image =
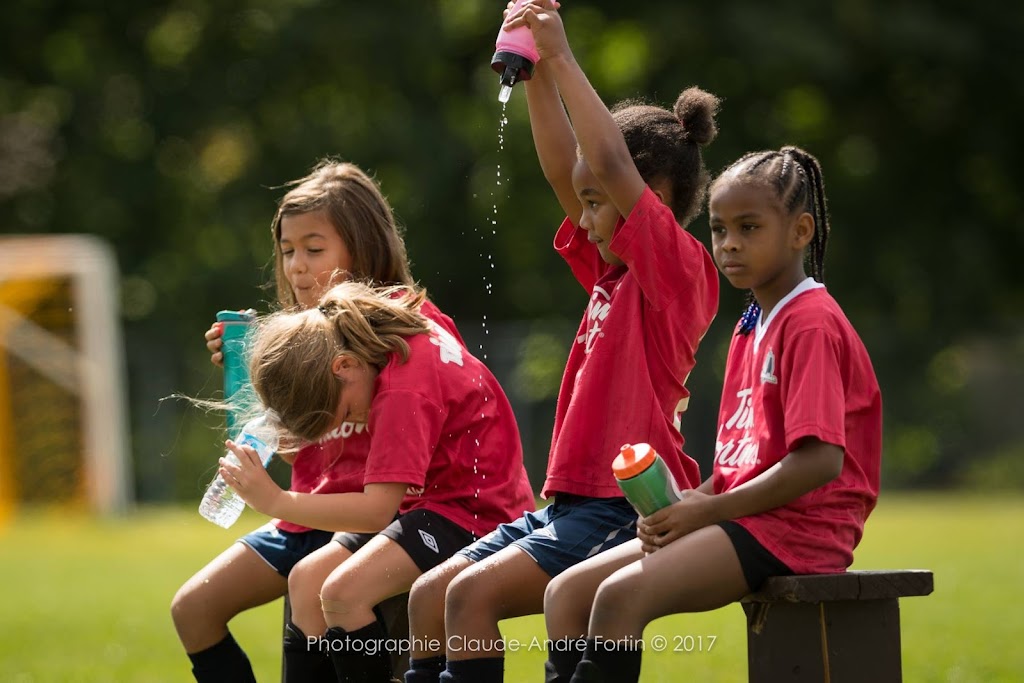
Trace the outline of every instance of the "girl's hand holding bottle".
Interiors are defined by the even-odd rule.
[[[720,521],[715,514],[714,496],[695,490],[682,491],[682,500],[638,520],[637,535],[642,543],[642,548],[645,553],[651,553],[692,532]]]
[[[227,440],[224,445],[239,459],[237,464],[224,457],[219,460],[219,473],[229,485],[253,510],[272,517],[277,516],[272,512],[279,497],[284,493],[271,477],[264,466],[260,456],[254,448]]]
[[[528,26],[533,35],[535,45],[542,61],[563,55],[571,55],[561,18],[558,12],[561,3],[553,0],[532,0],[518,6],[515,10],[511,11],[513,3],[509,3],[510,7],[503,28],[508,31],[524,26]]]

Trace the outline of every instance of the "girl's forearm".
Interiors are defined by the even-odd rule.
[[[569,54],[556,57],[547,64],[553,75],[581,149],[590,169],[602,183],[615,174],[624,163],[633,166],[633,159],[622,133],[602,100],[575,59]]]
[[[628,216],[643,191],[644,183],[637,171],[621,131],[606,106],[592,86],[571,54],[554,57],[547,65],[555,80],[583,156],[592,172],[623,216]]]
[[[540,165],[546,179],[551,186],[567,216],[574,221],[579,220],[580,206],[572,185],[572,173],[576,160],[576,139],[554,81],[543,62],[536,66],[533,78],[525,82],[527,101],[531,124],[531,130]]]
[[[756,514],[783,506],[835,479],[841,473],[844,454],[842,448],[819,442],[816,446],[798,449],[784,457],[781,461],[758,476],[736,488],[713,497],[716,521],[722,521]]]
[[[368,486],[367,491],[361,492],[330,494],[314,494],[283,491],[268,514],[288,522],[317,529],[358,533],[375,533],[385,528],[393,520],[407,485],[401,484],[398,492],[392,491],[384,495]]]

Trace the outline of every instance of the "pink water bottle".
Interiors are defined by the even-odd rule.
[[[530,79],[539,56],[529,27],[522,26],[511,31],[499,30],[496,42],[496,50],[492,58],[491,66],[500,76],[499,102],[507,103],[511,95],[513,85],[518,81]],[[515,12],[526,0],[517,0],[509,15]]]

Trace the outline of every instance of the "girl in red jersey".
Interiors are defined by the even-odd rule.
[[[371,534],[338,533],[310,528],[281,520],[274,520],[239,539],[190,578],[175,595],[171,610],[177,633],[192,663],[194,676],[199,682],[255,681],[248,658],[229,632],[228,623],[239,613],[278,598],[288,592],[290,579],[308,590],[291,593],[292,618],[321,634],[324,629],[318,589],[327,575],[371,538]],[[413,286],[404,242],[390,206],[374,180],[355,164],[325,159],[305,176],[289,183],[290,188],[280,201],[271,225],[278,304],[285,309],[313,308],[330,283],[350,278],[382,284]],[[364,423],[345,422],[316,441],[280,456],[292,465],[290,490],[303,493],[334,493],[363,491],[363,470],[371,442]],[[309,657],[305,642],[290,625],[292,636],[285,639],[285,669],[299,676],[313,667],[334,674],[327,656]],[[421,312],[461,341],[453,321],[428,300],[423,302]],[[215,324],[205,335],[213,364],[222,364],[220,331]],[[385,606],[386,615],[404,627],[406,608],[404,598],[396,598]],[[309,561],[302,560],[324,545],[330,550]]]
[[[880,391],[868,354],[853,327],[823,284],[824,253],[830,228],[821,169],[817,159],[797,147],[746,155],[728,168],[711,186],[709,208],[714,256],[718,267],[733,286],[751,291],[752,298],[737,327],[727,359],[712,477],[675,504],[640,520],[637,540],[565,572],[549,589],[544,606],[550,637],[588,637],[586,655],[571,678],[564,670],[553,681],[638,681],[644,628],[652,620],[671,613],[703,611],[726,605],[759,588],[765,578],[775,575],[843,572],[850,564],[878,495],[882,428]]]
[[[315,309],[271,315],[259,324],[252,348],[251,373],[253,388],[264,406],[277,412],[287,432],[310,443],[348,422],[366,423],[371,440],[360,492],[311,495],[281,490],[264,470],[255,451],[227,442],[242,462],[237,467],[222,459],[220,472],[254,510],[307,527],[378,534],[331,573],[320,591],[327,633],[308,633],[313,648],[330,654],[340,681],[389,681],[391,676],[385,633],[372,608],[386,598],[407,591],[415,579],[479,536],[533,508],[533,497],[523,464],[519,435],[510,405],[492,373],[446,330],[419,312],[426,294],[405,289],[378,290],[351,281],[329,289]]]
[[[534,140],[543,171],[567,215],[555,236],[555,245],[590,298],[562,379],[543,495],[554,501],[541,511],[505,525],[417,581],[410,595],[410,630],[414,638],[409,682],[502,680],[504,663],[498,620],[541,611],[547,584],[568,567],[635,537],[636,514],[614,481],[610,464],[624,442],[655,442],[681,487],[694,487],[700,482],[697,464],[685,454],[677,420],[689,397],[684,383],[694,364],[694,354],[718,307],[718,276],[710,255],[699,241],[683,229],[699,211],[709,178],[700,149],[714,138],[717,98],[694,87],[682,93],[673,112],[654,106],[627,102],[609,113],[570,52],[554,2],[531,2],[507,17],[506,27],[529,26],[542,57],[526,86]]]

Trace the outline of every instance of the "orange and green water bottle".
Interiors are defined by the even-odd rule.
[[[672,474],[664,460],[648,443],[625,444],[612,462],[613,473],[621,490],[640,515],[645,517],[680,500],[682,496]]]

